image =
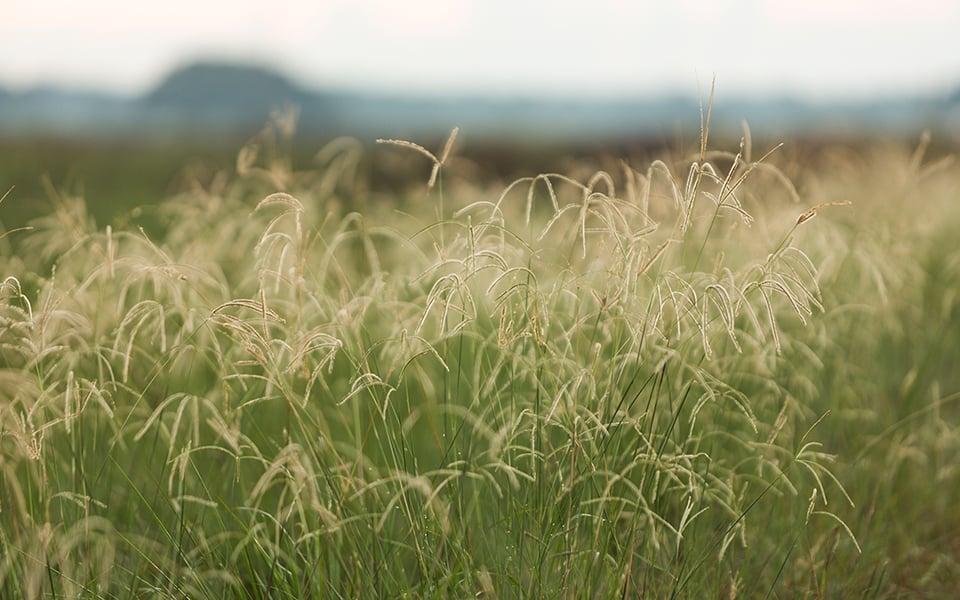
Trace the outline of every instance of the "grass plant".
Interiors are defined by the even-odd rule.
[[[776,166],[777,152],[755,153],[748,134],[734,153],[709,149],[705,131],[697,154],[578,177],[546,172],[497,187],[459,179],[449,160],[455,134],[438,154],[411,142],[391,141],[376,154],[407,153],[433,161],[430,179],[404,198],[381,198],[364,185],[355,144],[341,140],[319,154],[316,170],[295,172],[282,154],[290,123],[282,122],[240,153],[235,174],[171,198],[155,209],[151,229],[97,227],[79,197],[57,196],[51,213],[0,237],[0,596],[39,598],[673,597],[893,597],[915,590],[941,590],[960,573],[957,461],[960,251],[951,237],[960,215],[950,203],[960,184],[957,168],[885,147],[862,159],[839,150],[801,174],[798,187]]]

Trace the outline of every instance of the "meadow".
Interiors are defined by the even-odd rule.
[[[289,154],[293,124],[280,117],[239,151],[235,165],[187,184],[157,203],[94,219],[84,197],[51,186],[49,211],[0,230],[0,592],[3,598],[632,598],[853,598],[944,597],[960,578],[960,282],[960,168],[928,138],[801,150],[742,139],[716,148],[705,130],[686,152],[670,151],[642,163],[625,156],[581,161],[511,181],[479,177],[451,139],[428,145],[388,139],[370,150],[344,138],[319,149],[309,168],[294,168]],[[364,166],[373,163],[405,171],[411,183],[373,185]],[[0,205],[0,217],[19,201],[15,188]]]

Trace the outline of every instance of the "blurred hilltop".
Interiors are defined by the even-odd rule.
[[[149,92],[132,98],[46,86],[22,91],[0,90],[0,137],[128,138],[172,141],[216,136],[225,140],[242,139],[259,130],[273,109],[289,105],[299,108],[298,136],[323,139],[348,134],[364,139],[379,137],[419,138],[442,135],[457,125],[475,140],[487,142],[563,143],[675,139],[679,135],[696,135],[699,125],[699,99],[692,96],[654,96],[614,99],[513,98],[453,96],[403,96],[356,90],[313,90],[272,69],[258,66],[199,61],[175,70]],[[856,101],[810,102],[787,98],[730,98],[719,91],[714,103],[712,127],[713,131],[736,133],[745,119],[758,135],[821,138],[913,135],[926,128],[960,138],[960,87],[954,93],[938,97],[891,97]]]

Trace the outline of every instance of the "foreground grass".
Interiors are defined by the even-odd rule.
[[[79,198],[60,198],[54,212],[3,238],[0,316],[0,523],[0,595],[7,597],[518,597],[891,596],[916,590],[945,591],[958,570],[957,474],[957,324],[960,253],[954,241],[958,173],[888,147],[862,159],[837,151],[798,173],[799,193],[769,157],[758,158],[748,143],[733,153],[711,151],[608,173],[536,176],[498,189],[458,180],[447,155],[404,143],[378,149],[379,156],[407,153],[435,167],[426,190],[400,200],[372,195],[355,172],[357,148],[339,143],[321,153],[317,170],[294,174],[283,159],[242,151],[235,176],[170,199],[155,211],[151,232],[95,227]]]

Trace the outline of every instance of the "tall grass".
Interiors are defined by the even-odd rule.
[[[889,463],[876,450],[896,451],[906,479],[912,455],[903,424],[938,423],[932,440],[945,460],[957,450],[945,413],[957,380],[931,381],[928,369],[943,368],[956,344],[915,340],[916,348],[937,353],[912,374],[917,401],[869,446],[857,447],[857,422],[887,423],[858,385],[893,388],[847,352],[897,344],[906,332],[870,322],[907,309],[894,299],[923,273],[902,274],[881,252],[890,246],[858,225],[868,211],[827,206],[849,197],[849,187],[801,195],[767,154],[755,161],[748,136],[736,152],[711,151],[705,142],[695,156],[579,178],[549,173],[514,181],[501,190],[459,180],[448,163],[452,141],[438,154],[411,143],[378,148],[373,158],[403,152],[433,161],[429,182],[404,198],[378,198],[358,174],[359,147],[342,140],[320,153],[316,170],[296,173],[281,152],[290,128],[283,123],[241,152],[236,175],[170,199],[156,211],[151,232],[96,227],[79,198],[57,197],[51,214],[4,238],[0,319],[0,510],[0,595],[12,597],[659,597],[834,595],[838,589],[877,592],[892,585],[862,512],[891,481],[864,494],[857,465],[874,475]],[[931,276],[923,309],[949,315],[957,306],[948,281],[935,285]],[[955,274],[955,250],[927,270]],[[956,475],[940,462],[930,473],[945,481]],[[878,305],[860,297],[867,292],[887,295]],[[835,555],[854,570],[836,573]]]

